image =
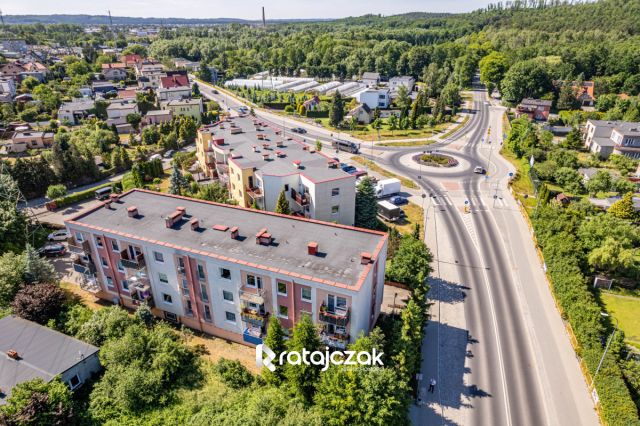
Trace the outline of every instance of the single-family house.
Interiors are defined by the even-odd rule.
[[[182,87],[190,87],[188,76],[183,74],[175,74],[171,75],[167,75],[166,77],[162,77],[160,81],[160,87],[165,89],[169,88]]]
[[[603,159],[607,159],[612,154],[620,154],[635,159],[640,159],[640,123],[636,122],[613,121],[597,120],[588,120],[584,132],[585,147]]]
[[[581,82],[571,81],[572,82],[566,81],[558,80],[553,82],[556,87],[560,87],[570,85],[574,90],[576,97],[580,102],[582,107],[593,107],[595,104],[595,83],[592,81],[585,81]]]
[[[377,86],[380,82],[381,77],[379,73],[375,72],[364,72],[361,79],[361,82],[365,84],[366,86],[371,87]]]
[[[585,183],[587,182],[597,174],[600,169],[599,169],[591,167],[589,168],[580,168],[579,167],[578,172],[583,178],[583,182]]]
[[[176,100],[187,99],[191,97],[191,87],[187,85],[188,86],[181,86],[165,88],[161,87],[156,90],[158,101],[169,101]]]
[[[121,55],[120,57],[120,61],[130,68],[135,67],[136,64],[142,61],[142,57],[140,55],[136,54],[128,54],[126,55]]]
[[[153,110],[147,112],[144,117],[144,121],[145,125],[150,125],[154,124],[156,125],[169,122],[173,119],[173,114],[172,110]]]
[[[389,81],[389,88],[392,92],[392,97],[394,97],[393,95],[396,94],[400,87],[405,87],[410,94],[413,91],[416,81],[414,77],[408,76],[398,76],[392,77]]]
[[[111,92],[116,90],[116,86],[113,82],[105,81],[96,81],[92,83],[92,89],[95,93],[99,93],[104,94],[108,92]]]
[[[109,126],[115,125],[119,133],[128,133],[132,131],[131,127],[127,121],[127,116],[131,114],[139,114],[139,110],[136,102],[132,100],[113,100],[107,108],[107,114],[108,118],[106,122]]]
[[[23,66],[19,63],[15,62],[7,62],[0,65],[0,77],[13,77],[15,80],[20,81],[20,75],[26,71]]]
[[[98,357],[99,348],[36,323],[11,315],[0,319],[0,387],[0,405],[5,404],[15,386],[27,381],[39,378],[48,383],[57,376],[73,390],[77,389],[101,369]]]
[[[534,120],[544,121],[548,120],[552,104],[552,101],[548,100],[535,99],[529,98],[524,98],[521,102],[516,108],[516,114],[518,117],[527,116],[529,119]]]
[[[91,110],[95,109],[95,102],[91,99],[75,99],[72,101],[63,103],[58,110],[58,120],[61,122],[68,122],[72,125],[78,125],[81,120],[89,116]]]
[[[54,139],[54,133],[50,132],[21,131],[14,133],[10,143],[7,147],[7,151],[11,153],[19,153],[24,152],[29,149],[38,149],[50,147]]]
[[[616,202],[622,199],[622,197],[618,196],[617,197],[599,198],[589,198],[589,202],[595,207],[600,209],[606,211]],[[636,212],[640,211],[640,197],[632,197],[633,208]]]
[[[368,124],[372,121],[373,117],[373,113],[367,104],[361,104],[354,108],[345,116],[345,121],[349,122],[355,117],[358,123],[363,124]]]
[[[192,61],[188,60],[184,58],[174,58],[173,61],[175,67],[178,68],[183,68],[190,71],[199,71],[200,67],[200,62]]]
[[[111,63],[107,64],[101,64],[101,74],[105,80],[114,81],[118,81],[126,79],[127,76],[126,65],[125,63]]]
[[[320,105],[320,99],[318,96],[314,96],[310,99],[306,100],[303,104],[305,111],[315,111]]]
[[[196,99],[189,99],[177,100],[161,102],[161,108],[164,110],[171,110],[174,117],[179,116],[189,116],[195,119],[199,122],[201,118],[201,114],[203,113],[203,105],[201,97]]]
[[[126,100],[135,100],[138,91],[137,87],[133,87],[135,88],[130,88],[122,89],[117,91],[117,99]]]
[[[8,93],[11,97],[15,96],[16,92],[16,86],[15,81],[13,78],[9,77],[0,77],[0,93]]]
[[[389,107],[390,103],[390,90],[387,88],[375,88],[369,87],[354,94],[353,96],[358,102],[362,104],[366,104],[370,109],[385,109]]]

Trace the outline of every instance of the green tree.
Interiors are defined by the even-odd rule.
[[[561,141],[560,146],[564,148],[577,150],[583,146],[580,130],[574,127],[567,135],[565,139]]]
[[[403,238],[397,251],[393,257],[387,269],[387,275],[390,280],[406,284],[411,288],[415,288],[422,283],[418,280],[421,273],[425,278],[431,271],[431,266],[432,256],[429,250],[423,241],[412,238]]]
[[[67,189],[65,185],[61,184],[58,184],[54,185],[50,185],[47,189],[46,196],[50,199],[54,199],[62,197],[66,195],[67,193]]]
[[[337,89],[332,99],[330,111],[330,123],[333,127],[337,127],[344,119],[344,101],[340,93]]]
[[[60,380],[60,377],[56,377],[48,383],[39,378],[17,384],[12,390],[11,395],[6,401],[6,405],[0,406],[0,421],[9,425],[67,425],[75,423],[73,405],[73,396],[68,386]]]
[[[379,221],[377,217],[377,203],[373,181],[368,177],[364,177],[358,185],[357,187],[355,205],[355,226],[370,229],[379,229]]]
[[[25,286],[18,291],[11,305],[14,313],[22,318],[44,325],[51,319],[57,316],[61,310],[66,300],[66,296],[64,292],[59,286],[49,283],[42,283]]]
[[[214,370],[220,377],[223,383],[234,389],[241,389],[250,386],[253,382],[253,377],[246,367],[237,360],[229,360],[222,357],[214,366]]]
[[[140,322],[144,324],[148,327],[151,327],[154,323],[154,316],[148,303],[145,301],[138,306],[135,312],[135,316]]]
[[[195,82],[192,86],[192,96],[195,97],[199,97],[201,94],[199,87],[200,86],[196,83]]]
[[[397,106],[401,112],[401,117],[405,117],[408,113],[411,106],[411,100],[409,92],[405,86],[401,85],[398,90],[395,102]]]
[[[24,266],[24,256],[11,252],[7,252],[0,256],[0,307],[6,307],[11,303],[23,282]]]
[[[228,203],[230,198],[229,193],[227,188],[218,182],[213,182],[213,183],[205,185],[200,186],[200,189],[197,195],[197,198],[209,201],[212,201],[220,203]]]
[[[538,98],[549,92],[551,88],[551,80],[548,74],[546,65],[542,62],[538,60],[527,60],[515,63],[506,73],[500,85],[503,98],[508,101],[514,103],[519,103],[522,99],[527,97]]]
[[[263,343],[272,350],[278,358],[282,352],[286,350],[285,332],[278,318],[274,315],[269,317],[269,318],[266,336]],[[262,371],[262,376],[267,383],[276,384],[280,384],[284,377],[284,373],[281,369],[277,369],[273,372],[265,368]]]
[[[560,110],[572,110],[580,108],[580,102],[577,98],[575,91],[572,85],[568,84],[564,84],[561,88],[559,94],[557,102],[557,108]]]
[[[322,144],[319,140],[316,140],[315,143],[315,148],[317,152],[321,152],[322,150],[323,145]]]
[[[111,306],[106,308],[94,311],[89,321],[83,322],[79,328],[75,336],[80,339],[96,346],[100,346],[107,341],[120,339],[131,325],[140,324],[139,319],[129,315],[127,311],[118,306]]]
[[[26,217],[22,211],[17,208],[16,204],[8,199],[0,199],[0,237],[0,254],[8,251],[21,252],[26,244],[27,221]],[[0,196],[15,194],[18,189],[16,182],[7,174],[0,174]]]
[[[402,236],[395,226],[391,226],[388,232],[389,233],[387,251],[387,258],[392,259],[399,248],[402,238]]]
[[[141,140],[144,145],[152,145],[156,144],[160,141],[161,135],[156,125],[151,125],[144,128],[141,133]]]
[[[590,178],[586,184],[586,187],[590,194],[594,195],[599,192],[606,192],[611,189],[613,184],[611,174],[606,170],[599,170],[594,176]]]
[[[306,365],[300,361],[300,364],[287,364],[285,367],[285,375],[288,385],[294,394],[300,397],[309,404],[312,399],[320,370],[318,366],[312,365]],[[309,352],[317,351],[320,347],[320,343],[317,330],[309,315],[304,314],[294,326],[292,336],[287,345],[289,351],[296,351],[302,354],[304,348]]]
[[[611,205],[607,212],[609,214],[620,219],[631,220],[636,220],[637,214],[634,208],[633,201],[633,193],[626,193],[622,198]]]
[[[638,253],[632,248],[625,247],[623,243],[611,237],[607,237],[601,245],[590,252],[588,256],[588,261],[591,266],[597,269],[610,271],[617,274],[623,270],[633,269],[637,270],[638,263],[637,259]]]
[[[188,188],[188,184],[186,180],[183,176],[177,163],[174,163],[172,173],[170,177],[169,188],[169,193],[176,195],[181,195],[183,191]]]
[[[25,282],[29,284],[36,283],[54,283],[58,281],[58,276],[52,264],[45,258],[40,257],[38,253],[32,245],[26,243],[26,248],[23,254],[24,258],[24,270],[23,274]]]
[[[480,80],[487,88],[489,94],[491,94],[494,88],[500,89],[501,82],[508,67],[507,59],[504,54],[494,51],[481,59],[479,63],[480,75]]]
[[[131,125],[134,131],[138,131],[139,125],[142,119],[141,115],[136,113],[131,113],[133,114],[128,114],[126,117],[126,122]]]
[[[278,213],[287,215],[291,214],[291,212],[288,200],[287,201],[285,190],[283,189],[280,193],[278,198],[277,201],[275,212]]]

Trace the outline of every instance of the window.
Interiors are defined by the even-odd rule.
[[[78,375],[79,374],[76,374],[72,377],[71,377],[68,383],[71,390],[75,390],[77,388],[82,384]]]
[[[197,267],[198,274],[198,278],[201,280],[205,280],[206,278],[204,267],[200,264],[198,264]]]
[[[331,192],[331,195],[334,196],[338,196],[340,193],[340,188],[333,188]]]
[[[208,302],[208,294],[206,285],[203,283],[200,284],[201,294],[201,298],[204,302]]]
[[[290,185],[286,184],[284,186],[284,191],[287,192],[289,191],[289,186]]]
[[[336,308],[341,309],[346,309],[347,305],[347,301],[345,297],[336,296]]]
[[[163,283],[168,284],[168,279],[167,275],[163,273],[159,273],[158,275],[159,277],[159,281]]]
[[[189,294],[189,285],[187,280],[186,279],[182,279],[182,291],[185,296],[188,296]]]
[[[286,296],[287,294],[287,287],[286,283],[282,282],[278,282],[277,285],[277,291],[279,295],[283,295]]]
[[[228,311],[225,311],[226,321],[235,323],[236,321],[236,314]]]
[[[107,286],[113,289],[114,288],[114,284],[112,278],[107,276],[106,278]]]
[[[117,267],[118,271],[122,272],[126,271],[124,269],[124,267],[121,260],[119,260],[117,264]]]
[[[153,253],[155,261],[160,263],[164,263],[164,259],[163,254],[155,251]]]
[[[111,242],[112,249],[114,252],[118,252],[119,251],[119,247],[117,241],[113,240]]]
[[[339,212],[339,207],[337,204],[336,206],[332,206],[331,210],[332,214],[338,214]]]
[[[177,322],[178,320],[177,315],[174,313],[165,311],[164,313],[165,319],[166,319],[173,322]]]
[[[312,289],[303,287],[302,289],[301,287],[301,299],[304,301],[311,301],[312,296],[311,295],[311,290]]]
[[[205,320],[207,321],[211,321],[211,311],[209,306],[207,305],[205,305],[204,308]]]
[[[77,242],[83,242],[84,240],[83,234],[79,232],[76,232],[75,234],[75,238]]]
[[[234,301],[233,293],[229,291],[223,290],[223,299],[227,301],[232,302]]]
[[[168,304],[172,304],[172,296],[168,294],[162,293],[163,301],[163,302]]]
[[[107,260],[103,257],[101,257],[101,263],[104,268],[108,268],[109,267],[108,264]]]
[[[220,277],[224,279],[231,279],[231,273],[229,269],[224,268],[220,268]]]
[[[255,288],[262,288],[262,282],[261,277],[259,277],[252,275],[247,275],[247,279],[246,280],[247,286]]]
[[[192,304],[190,300],[187,300],[185,308],[185,314],[188,316],[193,316]]]
[[[104,247],[103,245],[102,238],[98,236],[96,238],[95,236],[96,245],[98,248],[102,248]]]
[[[288,307],[283,305],[279,305],[278,310],[278,316],[282,318],[287,319],[288,317]]]

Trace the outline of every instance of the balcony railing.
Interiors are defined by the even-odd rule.
[[[246,187],[247,194],[252,198],[254,198],[254,199],[263,197],[262,189],[257,187]]]
[[[138,281],[131,280],[130,285],[131,295],[133,304],[137,306],[145,302],[151,307],[155,306],[154,305],[154,301],[152,293],[150,284],[144,280],[136,280]]]
[[[290,193],[291,198],[299,205],[301,206],[305,206],[309,204],[309,198],[308,194],[295,191],[295,189],[291,188]]]
[[[146,263],[143,254],[139,254],[132,259],[123,257],[122,256],[121,262],[123,266],[128,269],[139,270],[146,268]]]
[[[264,288],[254,288],[243,285],[240,289],[239,296],[240,294],[240,300],[246,302],[254,303],[258,305],[261,305],[265,303],[266,292]]]
[[[67,239],[68,247],[69,251],[73,253],[80,254],[87,254],[91,253],[91,249],[89,241],[85,240],[79,243],[74,237],[70,237]]]
[[[267,317],[267,313],[261,313],[252,309],[244,308],[241,314],[241,319],[245,322],[249,324],[253,325],[257,327],[263,327],[266,321]]]
[[[81,289],[90,293],[95,294],[101,291],[101,287],[100,284],[95,276],[85,275],[80,282],[80,287]]]
[[[349,308],[343,309],[336,308],[331,312],[324,303],[320,306],[319,320],[326,323],[344,327],[349,323],[350,312]]]
[[[345,349],[349,342],[349,334],[331,333],[324,331],[320,333],[320,338],[321,342],[325,344],[334,348],[341,349]]]
[[[244,330],[243,335],[243,340],[248,343],[255,344],[253,345],[258,345],[263,343],[263,333],[261,329],[256,327],[249,327]]]

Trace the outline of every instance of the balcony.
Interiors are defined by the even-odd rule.
[[[69,251],[73,253],[82,255],[91,253],[91,249],[89,241],[85,240],[86,241],[79,242],[73,237],[68,237],[67,242]]]
[[[244,302],[254,303],[258,305],[263,305],[265,302],[265,297],[266,293],[264,288],[254,288],[243,285],[240,289],[239,296],[240,294],[240,300]]]
[[[150,285],[146,279],[141,279],[135,276],[128,279],[131,296],[133,304],[137,306],[145,302],[151,307],[155,306],[154,305],[154,301]]]
[[[91,276],[85,275],[80,282],[80,289],[81,289],[90,293],[95,294],[101,291],[101,287],[95,276]]]
[[[301,206],[305,206],[309,204],[309,197],[308,193],[301,193],[294,190],[296,189],[291,188],[290,193],[291,198],[299,205]]]
[[[96,272],[95,265],[89,259],[83,260],[82,258],[78,258],[73,261],[73,267],[74,271],[86,276],[95,276]]]
[[[146,263],[143,254],[139,254],[131,259],[126,250],[122,250],[122,255],[121,262],[124,268],[140,271],[146,267]],[[125,251],[127,254],[124,256]]]
[[[261,188],[256,187],[250,188],[252,187],[246,187],[246,191],[249,196],[253,199],[257,199],[263,197],[263,193]]]
[[[258,345],[263,343],[263,334],[262,329],[255,327],[249,327],[244,330],[243,335],[243,340],[248,343],[255,344],[253,345]]]
[[[345,327],[349,323],[350,311],[347,307],[346,309],[340,308],[335,308],[331,312],[323,302],[320,308],[319,316],[319,320],[323,322],[328,324],[332,324],[336,326]]]
[[[263,327],[267,319],[267,313],[262,313],[258,311],[248,308],[244,308],[241,314],[241,319],[245,322],[254,326],[259,327]]]
[[[349,335],[340,333],[331,333],[327,331],[320,332],[320,338],[321,342],[331,347],[338,349],[346,349],[349,342]]]

